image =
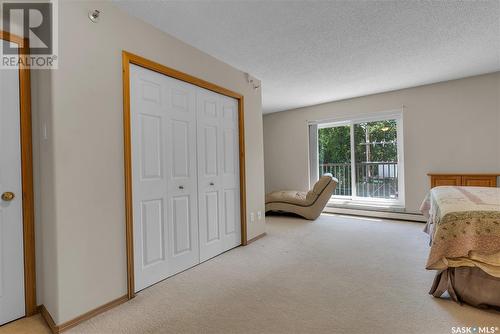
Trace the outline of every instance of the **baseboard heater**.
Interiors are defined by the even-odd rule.
[[[417,213],[401,212],[385,210],[382,210],[378,208],[368,209],[346,208],[333,205],[327,205],[323,211],[325,213],[343,214],[348,215],[361,216],[388,219],[400,220],[420,222],[426,222],[426,220],[422,214]]]

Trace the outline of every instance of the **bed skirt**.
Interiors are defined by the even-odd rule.
[[[500,311],[500,278],[495,277],[488,274],[476,267],[457,267],[444,270],[437,273],[431,289],[429,293],[435,297],[440,297],[447,290],[452,299],[460,304],[465,303],[480,308],[492,308]]]

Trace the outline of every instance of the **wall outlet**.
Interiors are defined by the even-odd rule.
[[[253,222],[255,221],[255,217],[253,212],[251,212],[250,215],[250,221]]]
[[[257,218],[259,221],[262,220],[262,212],[261,211],[257,211]]]

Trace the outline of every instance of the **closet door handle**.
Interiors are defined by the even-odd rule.
[[[184,186],[180,185],[178,188],[182,190],[183,188],[184,190]]]
[[[210,186],[214,186],[214,182],[210,182],[209,184]]]

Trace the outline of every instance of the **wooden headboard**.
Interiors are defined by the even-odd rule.
[[[438,186],[469,186],[492,187],[497,187],[497,177],[500,173],[492,174],[463,174],[455,173],[451,174],[439,173],[427,173],[430,177],[431,184],[431,188]]]

